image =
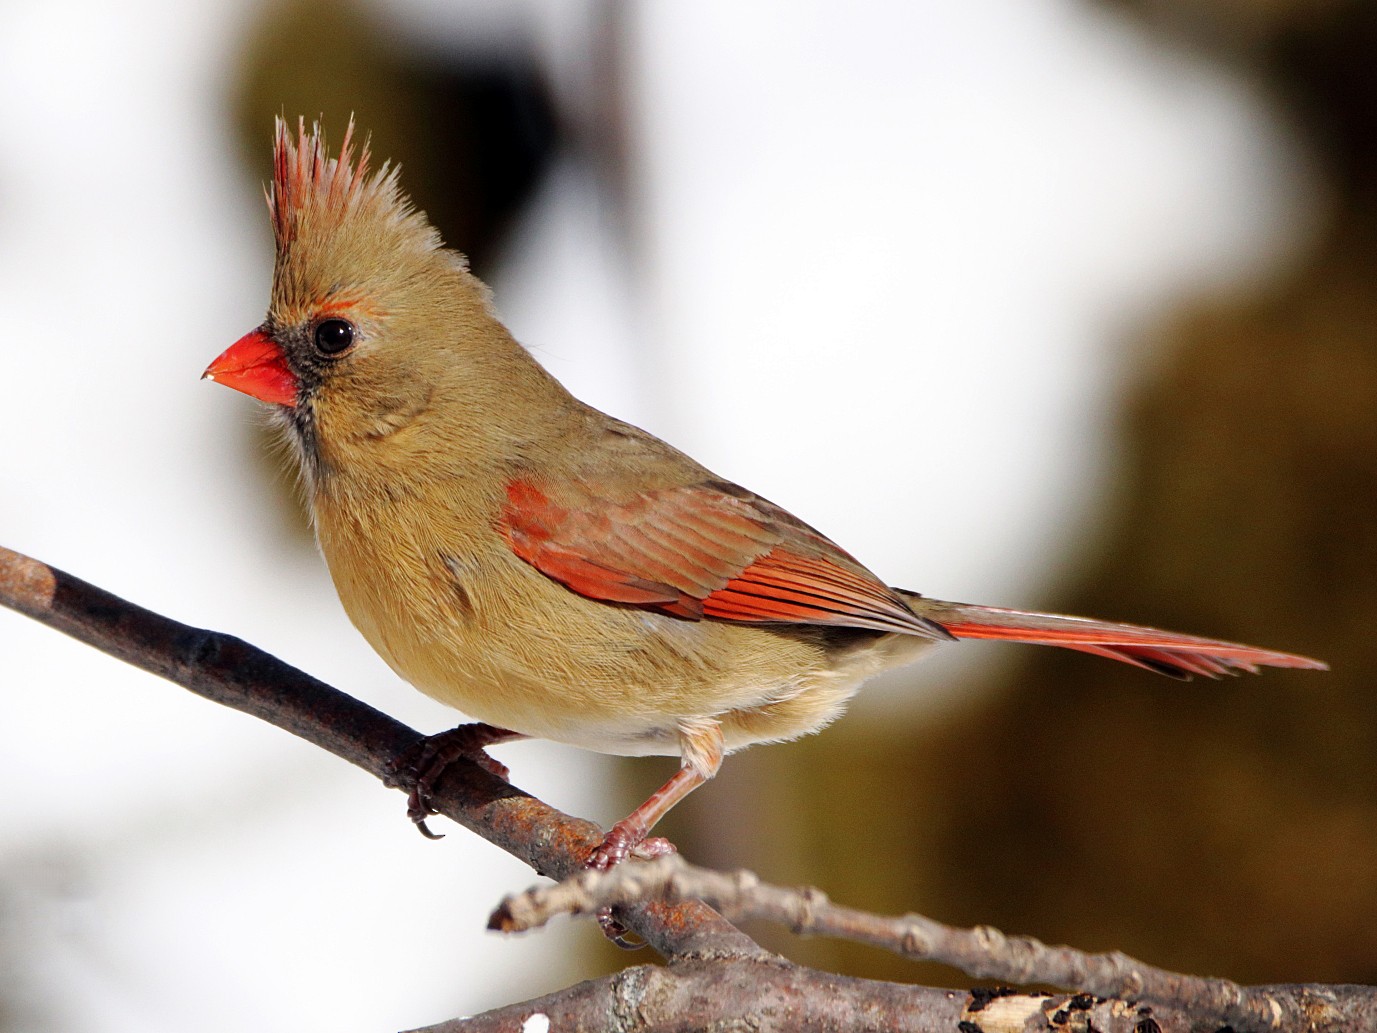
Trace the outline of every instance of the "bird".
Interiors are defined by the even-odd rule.
[[[1304,656],[1129,624],[937,600],[888,585],[830,539],[781,507],[717,475],[663,440],[577,400],[517,342],[497,317],[490,292],[401,190],[398,166],[386,161],[373,171],[368,138],[357,148],[352,117],[337,153],[328,150],[320,123],[275,121],[272,180],[265,190],[276,244],[267,317],[213,361],[202,376],[265,402],[289,443],[309,505],[315,536],[348,617],[392,669],[415,688],[477,720],[436,737],[411,771],[410,814],[427,835],[428,793],[445,765],[466,752],[502,772],[483,748],[514,739],[538,737],[612,755],[679,757],[678,771],[592,848],[584,863],[596,870],[675,849],[650,832],[667,811],[717,773],[725,756],[755,744],[797,739],[834,721],[864,681],[882,671],[910,663],[942,642],[987,638],[1064,647],[1180,678],[1327,665]]]

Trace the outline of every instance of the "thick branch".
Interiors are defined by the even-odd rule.
[[[686,961],[669,967],[638,966],[517,1005],[508,1006],[471,1018],[453,1020],[412,1033],[499,1033],[543,1029],[556,1033],[693,1033],[707,1029],[749,1030],[753,1033],[800,1033],[879,1028],[897,1033],[921,1033],[957,1029],[969,998],[966,993],[855,979],[807,969],[784,961]]]
[[[422,737],[413,729],[239,639],[223,634],[190,627],[142,608],[43,563],[0,547],[0,603],[107,653],[226,706],[248,713],[321,747],[384,780],[391,762]],[[469,761],[453,764],[435,788],[432,803],[441,813],[531,865],[540,874],[562,879],[582,869],[582,860],[601,839],[601,831],[592,823],[566,815],[506,783]],[[654,902],[619,912],[620,919],[666,957],[766,957],[769,953],[700,902],[673,904]]]
[[[411,1033],[695,1033],[710,1030],[774,1033],[1071,1033],[1216,1033],[1235,1030],[1217,1019],[1170,1006],[1157,1007],[1082,994],[1016,993],[1008,990],[963,992],[857,979],[775,962],[724,960],[709,963],[690,961],[663,968],[642,966],[470,1018],[452,1020]],[[1360,1024],[1341,1028],[1351,1033],[1371,1028]],[[1238,1033],[1262,1027],[1236,1027]]]

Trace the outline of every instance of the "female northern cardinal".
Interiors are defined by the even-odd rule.
[[[318,542],[350,619],[396,672],[424,692],[489,724],[456,729],[459,750],[532,735],[619,755],[679,755],[680,771],[608,834],[587,861],[596,868],[673,848],[646,833],[674,804],[716,773],[725,754],[759,742],[792,739],[830,723],[866,677],[912,660],[938,640],[985,638],[1064,646],[1180,677],[1250,671],[1266,666],[1324,669],[1306,657],[1124,624],[939,601],[887,586],[838,546],[784,510],[714,474],[654,436],[578,402],[519,346],[493,314],[487,290],[399,190],[396,167],[369,174],[367,144],[354,161],[351,123],[338,158],[329,158],[318,126],[292,134],[278,118],[269,202],[277,249],[267,319],[214,360],[204,375],[271,404],[288,432],[310,493]],[[430,764],[412,795],[413,818],[423,822],[426,790],[440,768]]]

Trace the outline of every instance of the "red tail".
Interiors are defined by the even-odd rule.
[[[914,610],[940,624],[956,638],[1005,640],[1064,647],[1113,659],[1177,678],[1186,678],[1198,674],[1214,678],[1243,671],[1256,674],[1262,666],[1327,670],[1325,663],[1306,657],[1229,642],[1176,633],[1141,626],[1074,617],[923,599],[909,599]]]

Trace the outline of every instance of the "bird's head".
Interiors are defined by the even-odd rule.
[[[509,340],[491,312],[488,289],[469,272],[463,255],[443,247],[440,235],[400,191],[396,165],[370,171],[368,142],[354,155],[352,119],[337,157],[328,157],[322,131],[299,121],[294,134],[280,117],[276,124],[273,181],[266,191],[276,246],[271,302],[264,322],[237,341],[211,364],[204,376],[270,404],[289,428],[310,481],[364,453],[379,454],[377,445],[419,430],[438,390],[486,361],[483,352],[506,347]]]

